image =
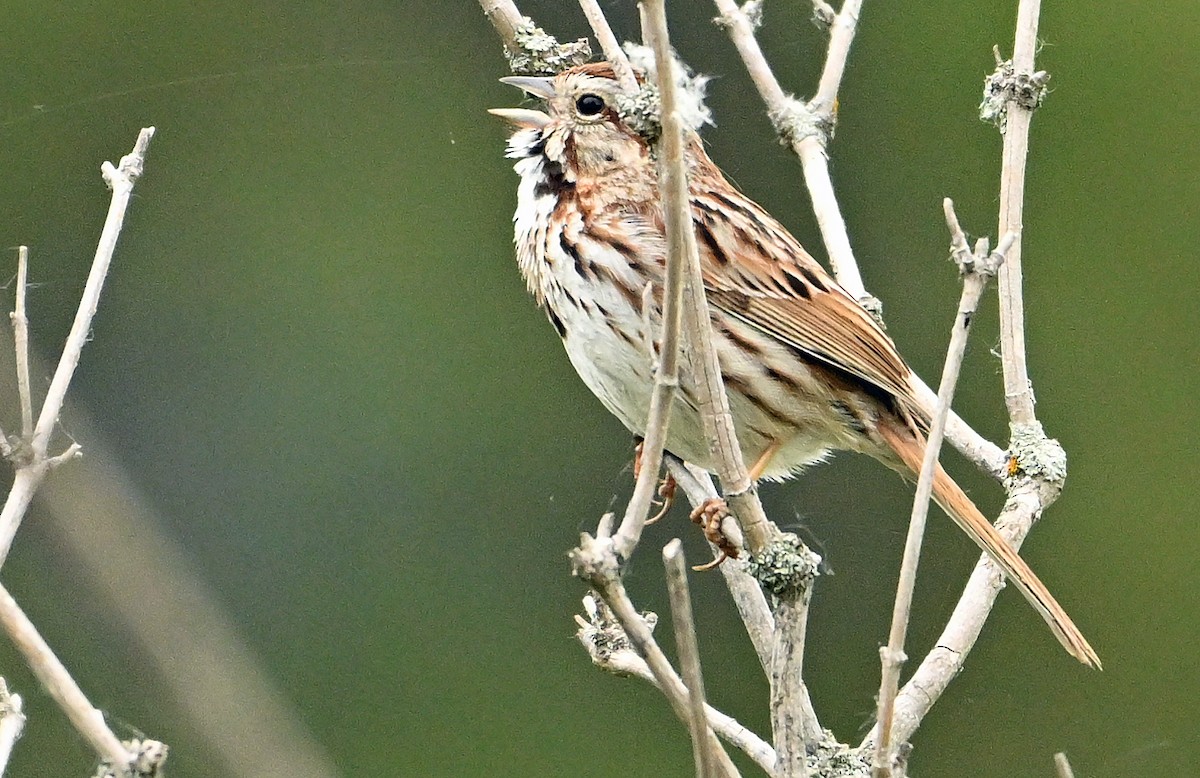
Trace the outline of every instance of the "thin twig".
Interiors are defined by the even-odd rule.
[[[770,673],[774,630],[774,619],[762,589],[757,580],[747,572],[743,560],[727,560],[718,567],[723,576],[764,672]],[[719,496],[709,473],[699,468],[685,465],[682,461],[668,454],[665,458],[669,470],[693,507],[698,507]],[[722,526],[722,532],[737,548],[743,545],[740,529],[732,519],[727,518]],[[714,554],[720,553],[714,547]]]
[[[113,192],[108,213],[74,321],[32,435],[28,441],[29,459],[17,467],[12,486],[0,514],[0,566],[6,558],[18,527],[33,496],[50,466],[47,449],[72,377],[88,337],[103,285],[116,245],[133,187],[142,172],[148,145],[154,133],[154,127],[142,128],[132,151],[121,159],[119,167],[105,161],[101,167],[103,177]]]
[[[517,33],[526,20],[522,15],[513,0],[480,0],[482,10],[497,32],[505,48],[513,55],[520,53],[521,48],[517,41]]]
[[[882,669],[878,708],[876,746],[872,767],[875,778],[887,778],[892,775],[892,747],[891,731],[895,699],[898,691],[900,670],[905,659],[904,648],[925,525],[946,421],[953,398],[972,321],[988,279],[1005,256],[1001,253],[1014,239],[1007,235],[997,252],[987,256],[986,241],[980,247],[984,256],[972,255],[955,214],[952,201],[948,197],[944,202],[945,217],[954,241],[953,251],[963,273],[963,289],[938,392],[938,403],[930,425],[924,458],[918,479],[899,579],[888,644],[880,650]]]
[[[63,349],[59,364],[52,379],[35,428],[31,446],[38,455],[45,456],[51,434],[56,423],[68,388],[91,328],[91,322],[99,303],[99,299],[117,242],[134,185],[142,173],[148,145],[156,129],[149,127],[142,129],[131,153],[123,157],[117,167],[106,161],[101,167],[104,179],[113,192],[108,213],[75,318]]]
[[[982,630],[998,596],[1004,585],[1004,577],[998,566],[986,554],[982,554],[968,580],[963,593],[935,644],[896,697],[891,735],[893,742],[901,743],[910,739],[932,707],[963,668],[965,661]],[[1052,489],[1028,481],[1010,494],[1004,508],[995,522],[996,529],[1016,552],[1045,506],[1053,501]],[[868,749],[874,742],[879,730],[873,729],[861,746]]]
[[[90,703],[34,626],[5,588],[0,585],[0,624],[12,641],[44,688],[64,712],[76,729],[91,746],[99,757],[115,765],[129,765],[131,756],[105,723],[103,714]]]
[[[699,257],[692,223],[683,148],[683,125],[675,109],[675,80],[672,76],[674,67],[665,17],[659,2],[643,3],[649,25],[643,32],[654,52],[662,112],[663,155],[660,170],[672,171],[663,183],[664,217],[667,223],[668,242],[679,238],[686,263],[684,271],[684,324],[689,345],[695,352],[692,362],[695,371],[697,399],[707,438],[719,464],[718,473],[727,498],[741,524],[750,553],[757,553],[765,547],[775,532],[757,500],[737,441],[712,338],[711,324],[703,287]]]
[[[831,181],[825,149],[829,133],[835,121],[834,109],[848,51],[854,36],[861,0],[847,0],[834,22],[827,56],[816,98],[807,105],[784,92],[771,70],[756,39],[753,25],[733,0],[714,0],[720,13],[719,22],[726,28],[767,108],[776,130],[801,161],[805,181],[833,272],[840,285],[866,306],[877,310],[879,302],[867,293],[857,265]]]
[[[28,280],[28,247],[20,246],[18,250],[18,268],[15,295],[15,309],[10,317],[13,326],[19,399],[21,412],[21,436],[23,441],[30,441],[33,434],[33,420],[32,401],[29,372],[29,355],[28,322],[26,306],[26,296]]]
[[[1033,437],[1049,451],[1049,460],[1058,460],[1054,468],[1029,473],[1019,457],[1013,460],[1021,472],[1019,479],[1004,473],[1009,494],[1004,510],[995,525],[1012,547],[1017,549],[1042,511],[1058,497],[1065,474],[1062,451],[1055,442],[1046,439],[1034,416],[1033,396],[1025,359],[1023,309],[1021,294],[1020,236],[1030,117],[1037,101],[1011,99],[1020,92],[1011,89],[1001,108],[1001,122],[1004,134],[1003,168],[1001,174],[1001,229],[1014,238],[999,273],[1002,355],[1006,399],[1014,434],[1014,457],[1017,451],[1017,437]],[[898,742],[908,739],[955,675],[980,633],[1004,580],[995,564],[985,556],[980,559],[942,635],[896,699],[892,735]],[[1044,74],[1033,73],[1039,8],[1039,0],[1022,0],[1019,6],[1012,67],[1007,72],[997,56],[998,76],[1038,89],[1044,82]]]
[[[23,711],[23,702],[20,695],[10,692],[4,680],[0,677],[0,776],[6,770],[16,741],[20,738],[25,726],[26,717]]]
[[[1062,752],[1059,752],[1054,755],[1054,761],[1056,772],[1058,778],[1074,778],[1074,772],[1066,755]]]
[[[640,538],[660,470],[673,401],[678,389],[678,363],[681,331],[684,273],[689,264],[688,255],[696,253],[687,197],[688,185],[683,159],[682,129],[675,107],[675,82],[665,22],[665,12],[661,12],[663,26],[657,30],[652,24],[643,32],[653,38],[663,129],[660,145],[659,187],[664,197],[667,251],[663,297],[661,349],[652,392],[646,432],[642,446],[641,471],[614,542],[618,554],[628,558]],[[661,9],[662,2],[649,4],[648,16],[655,17]]]
[[[690,726],[691,718],[688,700],[688,690],[655,640],[650,629],[633,604],[621,582],[617,557],[613,552],[611,538],[600,537],[594,538],[584,534],[578,547],[570,553],[575,574],[591,586],[615,615],[634,648],[645,660],[676,716],[686,725]],[[717,776],[734,776],[739,774],[709,728],[706,735],[717,758],[714,768]]]
[[[762,509],[739,446],[713,340],[712,327],[688,205],[682,191],[676,205],[688,245],[688,270],[685,280],[684,327],[693,356],[691,363],[697,380],[695,392],[709,446],[715,456],[725,497],[740,523],[751,557],[760,560],[775,556],[777,550],[789,560],[787,580],[774,593],[777,599],[769,676],[772,682],[772,715],[773,735],[778,761],[776,773],[783,778],[803,777],[807,772],[806,751],[820,731],[801,676],[810,589],[817,557],[797,542],[789,545]],[[662,35],[655,31],[655,49],[659,75],[665,71],[661,63],[670,62],[663,15],[661,19]],[[668,116],[677,127],[676,117],[664,111],[664,135],[668,130]],[[744,15],[731,3],[724,3],[749,27]],[[682,158],[673,162],[682,169]],[[757,50],[751,32],[749,40]]]
[[[631,94],[638,90],[638,84],[628,59],[620,45],[597,0],[579,0],[580,6],[600,45],[605,58],[612,67],[622,89]]]
[[[619,676],[636,677],[659,688],[658,682],[645,660],[631,648],[628,637],[609,611],[604,611],[592,594],[584,597],[584,608],[589,617],[575,616],[579,627],[577,637],[598,667]],[[773,772],[776,754],[770,745],[732,717],[706,704],[705,709],[707,721],[717,735],[747,755],[768,774]]]
[[[708,778],[718,757],[710,751],[710,739],[705,736],[709,727],[706,717],[705,696],[697,636],[688,587],[686,562],[680,541],[676,538],[665,546],[662,552],[672,613],[672,621],[682,677],[688,690],[690,725],[697,778]]]
[[[816,93],[808,105],[817,114],[832,115],[836,113],[837,96],[847,63],[850,47],[854,38],[862,5],[862,0],[845,0],[841,10],[834,18],[830,30],[830,40],[826,58]]]
[[[714,0],[721,14],[719,21],[727,30],[776,127],[801,160],[814,211],[830,261],[831,268],[840,285],[870,309],[878,309],[878,302],[864,287],[833,190],[823,149],[811,143],[801,147],[801,141],[819,131],[815,115],[807,106],[785,93],[770,69],[754,34],[754,27],[733,0]],[[956,448],[991,476],[1000,478],[1003,468],[1003,451],[972,429],[957,414],[952,414],[945,436]],[[835,73],[840,80],[841,69],[830,65],[829,58],[844,61],[845,52],[853,37],[853,32],[844,26],[857,19],[860,2],[843,8],[842,30],[836,43],[832,38],[822,82],[832,86]],[[914,375],[914,388],[930,416],[936,403],[936,395],[920,378]],[[836,102],[836,90],[826,87],[820,101],[828,111]]]
[[[1009,99],[1005,106],[1007,119],[1004,134],[1000,193],[999,234],[1016,233],[1017,239],[998,278],[1001,346],[1005,393],[1011,422],[1015,425],[1035,423],[1034,400],[1026,360],[1022,287],[1021,241],[1026,164],[1033,108],[1015,99]],[[1021,0],[1018,9],[1012,67],[1016,78],[1033,75],[1040,5],[1040,0]]]

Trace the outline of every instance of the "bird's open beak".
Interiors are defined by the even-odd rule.
[[[555,96],[555,92],[552,79],[543,77],[512,76],[499,79],[501,83],[514,86],[542,99],[549,99]]]
[[[505,120],[519,127],[540,129],[546,127],[551,121],[550,116],[542,111],[520,108],[510,109],[489,109],[488,112]],[[538,98],[549,99],[555,96],[552,79],[538,77],[514,76],[499,79],[503,83],[517,87]]]
[[[488,113],[499,117],[518,127],[541,129],[547,126],[551,121],[550,116],[541,111],[517,108],[502,108],[500,109],[488,109]]]

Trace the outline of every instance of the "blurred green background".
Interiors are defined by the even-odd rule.
[[[524,293],[510,247],[516,179],[502,155],[506,130],[483,111],[516,104],[496,37],[473,0],[457,2],[8,3],[0,65],[0,246],[31,246],[33,343],[52,358],[69,325],[108,200],[97,166],[128,152],[140,126],[158,128],[71,397],[91,422],[78,468],[117,467],[135,487],[136,510],[151,510],[201,576],[311,742],[345,776],[690,775],[688,739],[655,691],[595,671],[571,635],[582,586],[570,577],[564,553],[629,491],[630,438],[577,381],[552,330]],[[1006,592],[966,669],[917,735],[911,769],[916,776],[1051,776],[1051,754],[1065,749],[1080,776],[1200,776],[1200,739],[1192,712],[1200,692],[1196,499],[1198,221],[1200,13],[1194,0],[1156,3],[1046,3],[1039,66],[1051,71],[1053,91],[1034,122],[1025,240],[1029,340],[1041,418],[1072,458],[1068,488],[1024,550],[1102,654],[1105,672],[1089,672],[1068,659],[1026,604]],[[974,116],[994,43],[1010,51],[1016,2],[867,3],[845,81],[831,168],[868,287],[884,300],[891,333],[920,374],[936,380],[957,294],[939,202],[951,195],[969,232],[994,234],[1000,138]],[[813,608],[806,670],[818,712],[843,739],[857,739],[870,720],[911,491],[876,463],[844,456],[790,484],[765,488],[769,513],[816,544],[836,574],[821,579]],[[2,578],[124,738],[140,730],[172,744],[171,776],[235,775],[205,734],[206,701],[189,711],[63,537],[90,514],[63,517],[41,502],[23,525]],[[712,74],[710,152],[733,179],[822,254],[796,163],[774,141],[760,105],[708,5],[672,4],[674,42],[691,65]],[[766,728],[765,685],[716,574],[693,580],[712,702],[762,733]],[[25,697],[30,721],[8,775],[86,775],[92,757],[5,642],[0,671]],[[925,545],[909,654],[925,653],[977,555],[950,523],[935,517]],[[811,93],[825,46],[803,2],[768,4],[763,43],[785,86]],[[1005,436],[993,302],[978,323],[959,396],[959,410],[994,440]],[[674,534],[702,552],[680,509],[651,530],[628,578],[639,604],[666,614],[657,549]],[[550,31],[571,39],[587,32],[573,2],[522,3]],[[170,638],[182,649],[204,639],[204,624],[171,598]],[[946,459],[987,512],[999,508],[1000,491],[956,457]],[[621,37],[637,37],[633,2],[604,2]],[[109,573],[136,578],[136,564]]]

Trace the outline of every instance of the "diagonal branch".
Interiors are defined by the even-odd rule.
[[[690,727],[691,721],[688,690],[655,640],[650,628],[636,609],[623,586],[617,555],[613,551],[612,539],[604,531],[609,522],[602,519],[601,528],[596,538],[583,534],[580,545],[570,552],[574,573],[592,587],[617,618],[635,650],[646,662],[654,676],[656,685],[663,692],[679,720]],[[706,727],[704,737],[710,741],[706,746],[716,757],[714,773],[719,776],[737,776],[738,772],[720,745],[711,729]]]
[[[648,16],[652,22],[644,32],[652,41],[656,64],[657,86],[659,90],[662,130],[660,142],[659,189],[663,194],[666,226],[666,272],[663,292],[661,350],[652,393],[645,437],[642,446],[642,466],[634,491],[615,539],[617,553],[627,559],[636,546],[644,526],[660,469],[672,405],[679,386],[679,359],[685,277],[697,252],[688,209],[688,182],[683,160],[682,128],[675,107],[675,85],[662,0],[651,4]]]
[[[1013,235],[1006,236],[995,253],[988,254],[986,240],[981,240],[974,254],[969,249],[951,203],[948,197],[944,202],[945,216],[954,240],[952,251],[963,275],[963,289],[939,388],[937,407],[931,421],[926,448],[917,485],[899,579],[888,644],[880,650],[882,669],[878,707],[876,748],[872,766],[875,778],[887,778],[892,775],[893,758],[891,734],[895,698],[898,691],[900,671],[905,660],[904,647],[922,542],[936,468],[946,423],[964,356],[971,323],[987,282],[1004,259],[1003,250],[1012,243]]]
[[[636,677],[661,689],[646,660],[633,649],[629,638],[610,610],[591,595],[586,595],[583,600],[586,617],[575,616],[579,628],[576,635],[597,667],[619,676]],[[734,718],[706,704],[705,714],[709,724],[717,735],[746,754],[766,773],[772,774],[776,757],[772,747]],[[654,614],[646,614],[645,621]]]
[[[716,21],[726,29],[763,101],[780,137],[800,159],[813,207],[834,274],[840,284],[870,310],[878,311],[879,303],[865,288],[852,251],[830,178],[825,150],[826,137],[835,117],[833,112],[848,50],[851,43],[861,4],[855,0],[844,5],[841,13],[829,18],[835,30],[831,35],[830,46],[817,95],[808,105],[787,94],[778,83],[755,37],[753,24],[732,0],[714,0],[721,14]],[[977,433],[953,411],[947,423],[946,438],[962,453],[984,471],[997,478],[1001,478],[1005,458],[1001,449]],[[919,377],[914,375],[914,386],[927,413],[932,416],[937,396]],[[814,6],[817,14],[832,10],[822,1]]]
[[[785,92],[774,75],[756,39],[752,22],[733,0],[714,0],[719,12],[718,23],[726,28],[767,108],[769,116],[781,140],[790,147],[800,160],[813,208],[835,277],[841,286],[867,307],[877,313],[880,305],[865,289],[830,178],[826,148],[836,117],[835,109],[837,96],[861,6],[861,0],[847,0],[833,21],[829,48],[816,96],[806,104]]]
[[[597,0],[578,0],[581,8],[600,45],[606,61],[612,66],[618,82],[625,91],[631,94],[638,92],[638,84],[628,58],[622,49]]]
[[[13,483],[0,515],[0,566],[7,556],[17,529],[37,488],[52,465],[63,459],[47,457],[51,435],[58,420],[67,391],[89,333],[134,185],[142,172],[149,143],[155,132],[154,127],[142,128],[131,152],[123,157],[117,167],[106,161],[101,167],[103,177],[112,191],[112,198],[93,262],[75,318],[31,436],[23,441],[23,458],[18,461]]]
[[[4,587],[0,586],[0,625],[8,635],[44,688],[66,714],[76,729],[91,746],[98,756],[114,765],[126,766],[132,762],[132,756],[105,723],[103,714],[91,704],[31,622]]]

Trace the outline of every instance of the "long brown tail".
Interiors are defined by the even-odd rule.
[[[1034,572],[982,514],[970,499],[939,464],[934,477],[933,498],[968,536],[1000,567],[1006,577],[1041,615],[1064,648],[1082,663],[1100,669],[1101,665],[1099,657],[1065,611]],[[920,472],[925,448],[924,439],[898,421],[894,423],[880,423],[879,431],[884,440],[914,476]]]

